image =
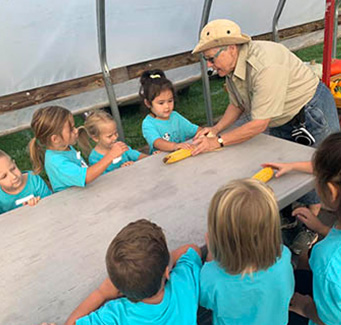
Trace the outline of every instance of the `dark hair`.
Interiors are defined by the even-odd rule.
[[[321,143],[314,155],[313,160],[313,168],[316,179],[316,184],[318,193],[323,203],[328,207],[334,210],[339,220],[341,221],[341,131],[330,135]],[[330,190],[328,187],[328,183],[332,183],[338,190],[338,196],[333,203]]]
[[[158,96],[159,96],[162,91],[168,90],[172,91],[174,98],[175,96],[175,90],[173,85],[171,81],[166,78],[165,74],[162,70],[156,69],[152,70],[144,71],[140,79],[141,86],[140,87],[139,94],[143,101],[143,103],[145,99],[151,106],[152,101]]]
[[[161,228],[154,223],[144,219],[130,223],[120,231],[110,244],[106,256],[106,262],[107,270],[110,280],[117,288],[122,293],[131,301],[136,302],[153,296],[160,290],[163,279],[163,275],[169,263],[170,258],[165,237]]]

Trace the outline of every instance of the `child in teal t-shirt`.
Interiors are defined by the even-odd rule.
[[[89,141],[89,135],[96,144],[95,148],[91,150],[89,157],[89,162],[90,166],[94,165],[104,157],[117,143],[118,135],[116,122],[111,115],[104,111],[100,110],[97,110],[90,113],[85,120],[84,126],[79,128],[79,139],[78,141],[81,147],[84,151],[89,152],[91,148]],[[114,158],[103,174],[119,168],[131,165],[138,160],[139,160],[148,156],[127,146],[128,150],[124,152],[119,156]]]
[[[161,228],[148,220],[139,220],[129,224],[120,231],[109,246],[106,256],[107,269],[109,276],[96,291],[91,294],[71,315],[65,325],[75,324],[79,325],[92,324],[104,325],[123,324],[129,325],[136,324],[142,325],[146,324],[161,325],[172,324],[197,325],[197,313],[199,297],[199,279],[201,266],[200,249],[194,245],[185,245],[169,254],[165,238]],[[104,306],[88,315],[90,306],[97,308],[110,299]],[[170,254],[173,268],[170,265]],[[125,296],[118,299],[119,294]]]
[[[144,154],[139,152],[139,151],[132,149],[129,145],[128,147],[128,151],[124,152],[120,158],[116,160],[114,159],[113,161],[105,171],[103,174],[112,171],[121,167],[124,167],[130,165],[134,162],[144,157]],[[94,149],[90,152],[89,158],[89,162],[90,166],[96,163],[102,159],[105,156]]]
[[[340,220],[337,225],[330,230],[326,238],[313,247],[311,256],[309,262],[313,275],[313,299],[317,309],[317,313],[320,319],[326,324],[341,324],[341,231]],[[313,320],[309,324],[316,324]]]
[[[317,149],[314,156],[312,164],[313,170],[316,177],[316,187],[321,199],[322,205],[335,213],[336,221],[334,227],[330,228],[322,223],[310,210],[304,207],[298,208],[292,212],[300,220],[305,223],[307,227],[325,237],[323,240],[315,245],[312,250],[309,262],[312,273],[312,296],[296,293],[292,299],[291,310],[309,319],[309,324],[341,324],[341,201],[340,197],[341,193],[341,133],[339,132],[328,136]],[[307,272],[307,279],[303,279],[304,285],[310,277]]]
[[[79,152],[77,152],[71,144],[67,150],[52,150],[48,149],[45,153],[45,169],[50,181],[52,187],[54,192],[58,192],[72,186],[84,187],[86,183],[87,164],[86,163]]]
[[[283,325],[288,323],[289,304],[294,290],[294,282],[293,269],[291,265],[291,254],[288,248],[282,245],[281,238],[279,212],[276,200],[271,189],[259,181],[250,179],[234,181],[221,188],[212,198],[209,210],[208,223],[208,246],[212,261],[206,262],[202,268],[200,282],[200,305],[213,311],[213,325],[231,324],[238,325],[279,324]]]
[[[200,128],[197,125],[193,124],[181,115],[174,111],[174,103],[175,91],[171,81],[167,79],[163,71],[160,70],[146,71],[142,74],[140,81],[141,85],[139,94],[143,100],[144,105],[151,111],[142,122],[142,133],[148,144],[150,149],[150,154],[157,150],[166,151],[173,151],[179,149],[193,149],[193,146],[184,142],[194,137]]]
[[[30,171],[22,173],[18,168],[13,160],[4,152],[0,149],[0,214],[11,210],[23,205],[28,205],[32,206],[37,204],[41,198],[44,198],[52,193],[40,176],[34,174]]]
[[[30,154],[35,173],[40,173],[44,165],[53,190],[57,192],[73,186],[83,187],[97,178],[105,171],[115,158],[120,157],[128,148],[124,143],[118,142],[104,155],[102,159],[92,166],[88,167],[80,153],[75,150],[72,146],[77,142],[78,136],[78,130],[75,126],[74,119],[70,111],[62,107],[56,106],[50,106],[36,110],[33,115],[31,126],[35,135],[30,144]]]

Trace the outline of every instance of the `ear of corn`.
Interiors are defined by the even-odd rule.
[[[192,150],[188,149],[179,149],[169,154],[163,158],[163,162],[166,164],[170,164],[182,160],[191,156],[191,154]]]
[[[257,179],[264,182],[265,183],[267,182],[273,177],[274,173],[273,169],[270,167],[266,167],[262,169],[254,175],[253,174],[252,179]]]

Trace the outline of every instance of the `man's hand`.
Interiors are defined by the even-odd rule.
[[[197,133],[194,138],[194,140],[195,140],[203,136],[207,136],[210,133],[215,136],[220,132],[214,127],[205,127],[203,128],[199,131]]]
[[[216,137],[208,138],[207,136],[203,136],[193,141],[193,144],[197,147],[193,150],[192,154],[193,156],[197,155],[202,152],[206,152],[215,150],[216,149],[220,148],[220,144],[218,142],[218,138]]]

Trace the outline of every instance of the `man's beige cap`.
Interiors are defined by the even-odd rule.
[[[241,33],[241,29],[237,24],[232,21],[223,19],[219,19],[210,22],[205,26],[201,32],[199,42],[196,46],[192,52],[192,54],[198,53],[212,48],[236,44],[241,44],[249,42],[251,40],[250,36]]]

